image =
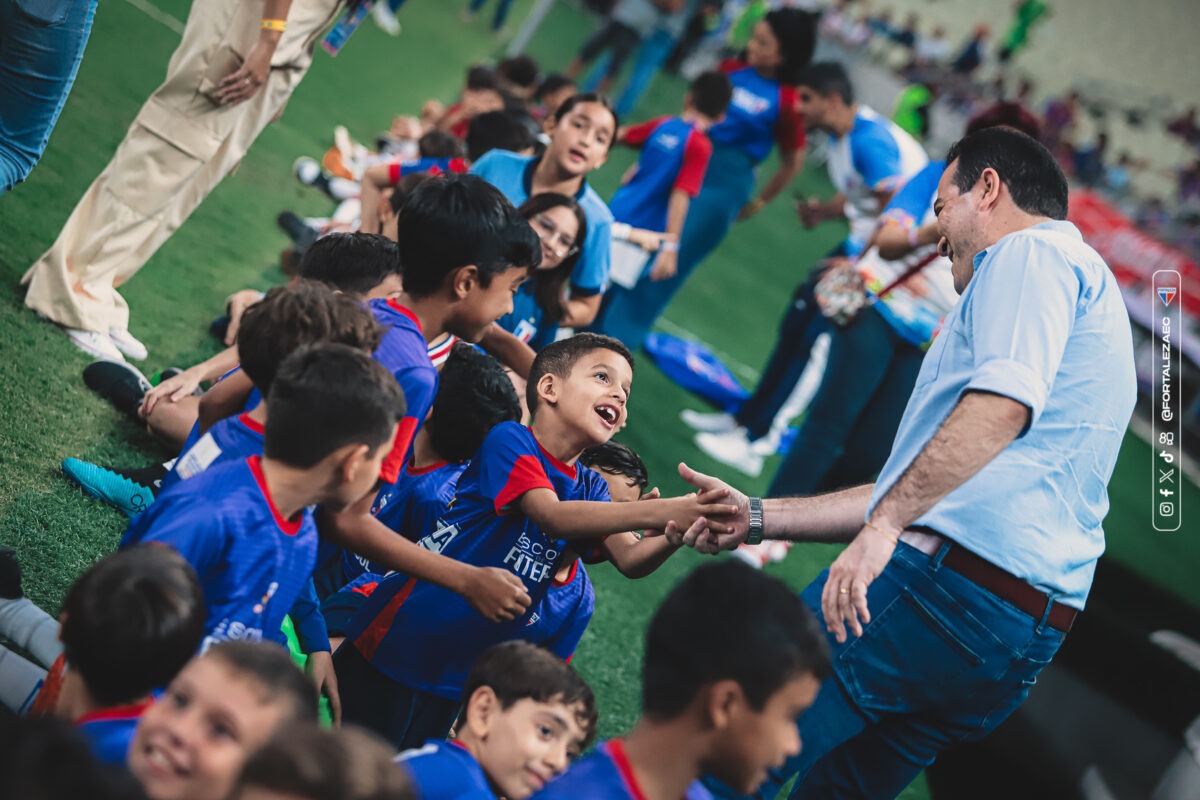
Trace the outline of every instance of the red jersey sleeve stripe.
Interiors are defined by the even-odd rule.
[[[398,425],[392,450],[380,465],[380,478],[384,483],[393,484],[399,480],[401,470],[406,460],[407,454],[419,422],[413,417],[405,416]]]
[[[494,508],[497,515],[504,514],[507,506],[524,494],[534,489],[544,488],[554,490],[553,486],[546,474],[539,460],[531,455],[521,455],[514,463],[504,487],[497,495],[494,501]]]
[[[373,659],[375,653],[381,643],[386,636],[400,608],[411,594],[416,583],[416,578],[410,578],[400,590],[394,595],[361,635],[354,641],[354,645],[363,657],[369,661]]]
[[[779,117],[776,126],[776,141],[781,151],[791,152],[804,149],[806,145],[806,131],[798,94],[795,87],[785,85],[780,87],[780,93],[779,97],[780,109]]]
[[[693,129],[690,133],[686,142],[681,167],[675,181],[674,189],[686,192],[691,197],[697,196],[701,189],[707,169],[712,150],[711,141],[702,133]]]
[[[639,124],[630,125],[626,130],[621,142],[627,145],[638,147],[644,144],[654,131],[668,117],[664,116],[660,116]]]

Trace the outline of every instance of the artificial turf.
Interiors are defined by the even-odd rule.
[[[79,571],[115,547],[126,520],[120,513],[88,498],[64,480],[57,465],[68,455],[111,465],[139,466],[171,454],[83,386],[79,373],[89,360],[55,329],[24,309],[18,278],[49,244],[93,177],[103,168],[142,102],[160,81],[179,34],[128,1],[101,3],[79,77],[44,157],[27,183],[0,198],[0,386],[0,545],[18,548],[32,599],[53,610]],[[467,65],[493,56],[500,47],[482,20],[469,27],[458,22],[458,4],[422,1],[405,4],[400,16],[404,34],[393,40],[367,22],[335,60],[321,52],[279,122],[265,130],[244,161],[122,291],[132,309],[131,330],[151,348],[148,370],[195,363],[217,350],[206,324],[221,311],[226,294],[242,287],[266,288],[284,281],[276,260],[287,239],[273,225],[282,209],[316,215],[328,212],[328,201],[291,178],[291,163],[299,155],[318,155],[329,146],[334,125],[345,124],[356,138],[368,142],[398,113],[416,113],[425,98],[454,99]],[[711,344],[740,364],[758,369],[774,341],[775,328],[794,287],[811,265],[845,233],[837,224],[804,232],[784,196],[753,220],[737,226],[715,255],[700,267],[665,315],[670,323]],[[597,611],[574,660],[600,697],[602,737],[626,731],[637,716],[642,631],[653,609],[676,579],[702,560],[692,553],[679,553],[651,578],[631,583],[604,565],[591,570],[597,593]],[[1187,603],[1200,609],[1200,590],[1192,575],[1197,547],[1181,533],[1156,535],[1149,527],[1150,449],[1131,437],[1127,442],[1113,484],[1108,530],[1111,550],[1137,571],[1163,579]],[[764,491],[777,460],[770,460],[761,479],[747,480],[701,455],[677,415],[682,408],[702,406],[642,358],[635,373],[629,427],[619,438],[644,456],[653,482],[667,494],[686,490],[674,467],[681,458],[752,493]],[[594,24],[575,8],[558,3],[529,49],[547,72],[563,67]],[[834,558],[837,547],[806,544],[769,570],[799,589]],[[634,119],[677,111],[685,86],[679,78],[663,77],[651,88]],[[603,197],[609,196],[634,155],[618,148],[592,181]],[[820,167],[813,167],[795,181],[801,193],[832,193]],[[161,11],[183,21],[189,5],[183,0],[154,0]],[[1182,501],[1186,509],[1200,503],[1195,487],[1187,485]],[[520,22],[532,0],[517,0],[511,19]],[[922,780],[902,797],[927,797]]]

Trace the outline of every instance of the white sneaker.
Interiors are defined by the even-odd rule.
[[[732,551],[731,556],[756,569],[762,570],[770,560],[768,555],[769,547],[774,543],[770,542],[764,542],[756,545],[742,544]]]
[[[77,347],[95,358],[112,361],[125,362],[125,358],[122,353],[114,344],[108,334],[69,328],[63,328],[64,332]]]
[[[767,550],[767,559],[769,563],[775,563],[783,561],[787,556],[792,546],[792,541],[772,540],[763,543]]]
[[[111,328],[108,337],[112,345],[127,357],[138,361],[145,360],[148,356],[148,351],[144,344],[131,335],[127,329]]]
[[[293,172],[295,176],[302,184],[310,186],[314,184],[320,177],[322,173],[321,165],[313,158],[305,156],[298,157],[293,165]]]
[[[696,446],[712,458],[745,474],[754,479],[760,475],[763,467],[764,457],[754,451],[752,444],[747,438],[743,427],[727,433],[698,433],[694,439]]]
[[[723,412],[702,412],[686,409],[680,412],[680,419],[687,425],[695,430],[706,433],[727,433],[738,429],[739,425],[733,415]]]
[[[398,36],[401,32],[401,25],[398,21],[396,16],[387,5],[385,2],[377,2],[373,7],[371,12],[374,20],[379,27],[387,34],[393,36]]]

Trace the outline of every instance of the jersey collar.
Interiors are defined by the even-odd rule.
[[[95,710],[79,716],[75,721],[76,726],[94,722],[107,721],[129,720],[138,719],[154,702],[153,697],[149,697],[139,702],[131,704]]]
[[[537,168],[541,161],[542,156],[531,157],[525,168],[523,175],[523,187],[527,198],[532,196],[532,184],[533,176]],[[579,190],[574,194],[574,198],[578,201],[582,200],[588,188],[588,183],[586,177],[582,178]]]
[[[556,469],[569,477],[570,479],[575,480],[578,474],[577,466],[568,464],[562,461],[549,452],[534,435],[534,440],[543,454],[547,459]]]
[[[637,780],[631,764],[625,751],[623,741],[619,739],[612,739],[605,746],[607,752],[618,772],[630,796],[636,800],[647,800],[647,796]]]
[[[251,417],[248,411],[238,416],[238,421],[253,432],[259,435],[265,435],[265,426],[252,418]]]
[[[270,493],[262,468],[260,456],[255,455],[247,458],[247,463],[270,509],[275,522],[282,532],[289,536],[294,536],[299,532],[303,519],[303,510],[294,521],[286,520],[278,509]]]
[[[420,333],[424,334],[422,325],[420,321],[412,310],[402,305],[394,298],[389,298],[385,301],[389,307],[411,320]]]

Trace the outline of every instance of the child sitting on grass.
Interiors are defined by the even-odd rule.
[[[782,582],[736,561],[729,560],[699,567],[677,585],[659,607],[647,631],[643,668],[642,717],[628,735],[605,743],[536,796],[540,800],[581,800],[621,798],[653,800],[711,797],[697,781],[706,774],[738,795],[753,793],[771,770],[801,751],[796,719],[812,702],[831,668],[825,637],[805,603]]]
[[[725,529],[718,520],[733,513],[720,491],[633,503],[610,503],[607,485],[597,472],[576,467],[581,452],[606,441],[625,424],[627,400],[632,378],[632,355],[618,341],[591,334],[583,334],[546,346],[535,360],[527,393],[533,416],[530,427],[505,422],[493,428],[458,483],[456,495],[439,528],[422,539],[421,546],[473,565],[505,569],[522,581],[534,606],[545,596],[564,546],[570,539],[590,538],[644,528],[665,529],[670,523],[685,528],[703,517],[715,531]],[[500,641],[525,638],[524,618],[496,625],[444,589],[399,574],[383,580],[347,627],[347,640],[334,655],[346,719],[377,731],[401,748],[444,736],[456,717],[468,667],[483,650]]]
[[[597,713],[592,690],[570,666],[547,651],[526,642],[510,641],[490,647],[477,658],[466,680],[462,698],[463,712],[453,741],[430,741],[420,748],[402,752],[396,760],[414,782],[419,800],[524,800],[565,769],[587,747],[596,731]]]
[[[271,739],[301,723],[316,723],[318,704],[310,683],[291,661],[287,651],[273,645],[241,641],[220,642],[187,664],[168,685],[161,698],[141,716],[126,760],[130,772],[139,780],[149,800],[227,800],[247,760]]]
[[[150,692],[166,685],[193,656],[204,634],[205,601],[194,571],[178,553],[168,548],[137,546],[105,557],[84,572],[68,591],[57,620],[23,598],[19,567],[11,550],[0,554],[4,561],[0,606],[0,635],[31,653],[41,664],[32,663],[7,648],[0,648],[0,699],[8,709],[21,715],[33,709],[73,721],[102,762],[123,765],[138,718],[153,701]]]

